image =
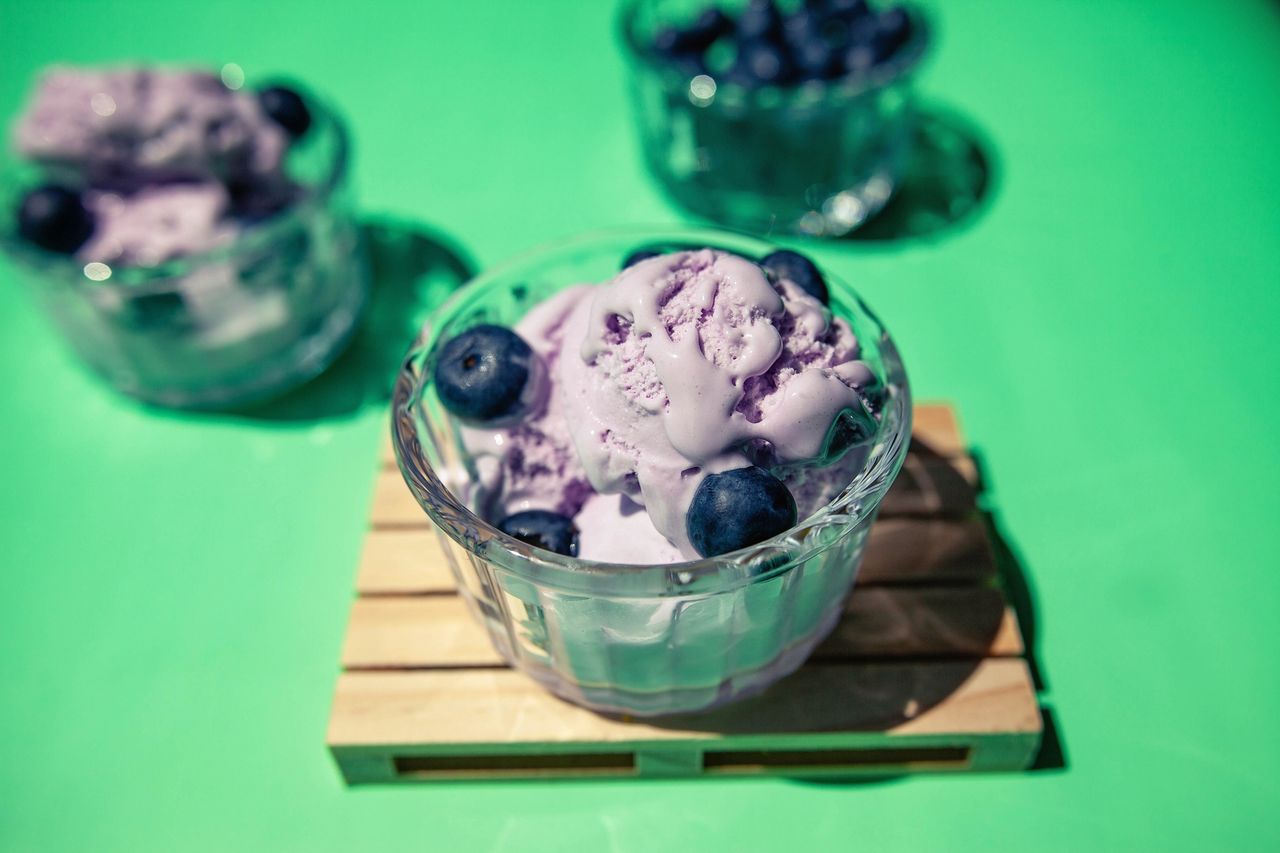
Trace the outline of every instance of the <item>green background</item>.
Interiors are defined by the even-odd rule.
[[[0,267],[0,489],[0,848],[8,850],[436,849],[440,850],[1001,849],[1280,849],[1279,545],[1276,529],[1280,241],[1280,6],[1266,2],[1047,2],[971,0],[935,5],[940,37],[920,89],[977,126],[997,168],[991,199],[973,218],[929,239],[805,245],[864,294],[896,333],[919,398],[954,399],[986,464],[1004,530],[1022,557],[1037,606],[1039,664],[1064,746],[1067,768],[1006,776],[921,778],[844,786],[783,781],[501,784],[345,790],[322,744],[382,425],[381,406],[351,387],[367,364],[345,365],[333,382],[252,416],[188,416],[147,410],[116,397],[78,370],[7,266]],[[250,75],[291,72],[330,96],[353,122],[363,210],[401,214],[457,242],[482,267],[551,239],[598,226],[680,220],[639,167],[608,2],[344,3],[84,3],[0,1],[0,115],[13,116],[36,69],[53,61],[151,60],[241,64]]]

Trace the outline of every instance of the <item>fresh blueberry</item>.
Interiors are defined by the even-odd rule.
[[[767,41],[754,41],[740,45],[738,58],[734,69],[755,85],[768,86],[784,85],[793,78],[795,69],[788,52],[782,47]]]
[[[885,60],[906,43],[911,33],[911,21],[904,9],[898,7],[881,12],[876,20],[875,35],[872,42],[875,49],[877,62]]]
[[[291,138],[297,139],[305,134],[311,126],[312,116],[303,98],[293,89],[282,86],[273,86],[262,89],[258,94],[259,101],[265,113],[285,130]]]
[[[830,15],[851,22],[857,19],[868,15],[870,11],[866,0],[825,0],[825,11]]]
[[[686,530],[694,549],[704,557],[726,553],[766,540],[794,526],[797,520],[797,509],[793,496],[781,481],[761,468],[753,466],[707,476],[696,490],[686,518]]]
[[[822,35],[824,17],[819,12],[803,9],[786,16],[783,23],[783,34],[789,45],[796,46],[819,37]]]
[[[632,251],[624,260],[621,268],[626,269],[645,260],[662,255],[662,252],[656,250],[645,248]]]
[[[17,216],[18,232],[23,239],[52,252],[71,254],[85,244],[94,229],[94,220],[78,193],[63,187],[52,185],[45,185],[32,190],[25,195],[20,202]]]
[[[711,7],[704,10],[687,30],[685,38],[691,49],[701,51],[706,49],[718,39],[733,31],[733,22],[723,11],[715,7]]]
[[[490,324],[482,324],[465,331],[444,344],[434,371],[434,379],[438,395],[446,409],[463,420],[480,424],[493,423],[511,418],[521,413],[524,393],[537,367],[536,356],[526,342],[508,328]]]
[[[876,63],[876,49],[871,44],[864,41],[853,41],[844,54],[844,66],[848,75],[855,78],[860,78],[869,73]]]
[[[736,26],[737,36],[741,42],[775,39],[781,34],[782,16],[773,0],[751,0],[739,17]]]
[[[789,250],[778,250],[764,257],[760,262],[761,266],[776,277],[788,279],[825,305],[829,303],[829,292],[823,276],[816,266],[805,256]]]
[[[526,510],[507,516],[497,526],[503,532],[512,537],[536,547],[571,557],[577,557],[579,542],[579,532],[571,519],[558,513],[544,510]]]
[[[837,50],[823,38],[815,37],[793,45],[792,54],[800,76],[805,79],[816,80],[829,79],[839,75],[843,70],[843,63]]]

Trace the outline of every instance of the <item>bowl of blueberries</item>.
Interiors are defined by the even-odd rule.
[[[909,152],[913,127],[913,80],[930,40],[928,22],[917,8],[855,0],[721,0],[710,6],[703,0],[627,0],[620,13],[619,29],[630,72],[630,89],[645,162],[664,190],[682,207],[709,220],[748,231],[834,237],[850,233],[886,205],[898,184]]]
[[[0,247],[28,282],[34,297],[80,359],[119,391],[154,404],[182,408],[225,408],[276,395],[323,371],[350,339],[366,302],[369,283],[354,213],[346,126],[324,102],[296,83],[274,82],[244,88],[242,75],[189,69],[125,66],[108,68],[55,67],[45,71],[11,130],[12,159],[0,173]]]

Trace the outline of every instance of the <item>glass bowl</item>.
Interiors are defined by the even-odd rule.
[[[354,212],[348,131],[339,117],[318,98],[302,90],[312,114],[312,128],[289,148],[285,172],[304,188],[300,196],[279,212],[249,226],[229,245],[152,266],[110,266],[43,251],[18,237],[14,213],[23,192],[44,180],[40,169],[27,164],[6,163],[0,182],[0,243],[69,345],[92,369],[121,392],[154,404],[182,408],[222,408],[276,395],[318,374],[339,354],[353,332],[369,292],[368,274]]]
[[[910,39],[862,77],[810,82],[785,87],[745,88],[721,74],[685,72],[651,50],[655,33],[665,27],[687,25],[710,4],[735,14],[747,0],[627,0],[618,15],[620,36],[629,71],[630,92],[644,160],[657,181],[677,203],[697,215],[735,228],[764,233],[787,232],[812,236],[841,236],[856,228],[887,204],[905,168],[913,131],[913,78],[931,39],[926,19],[917,8],[903,7],[911,22]]]
[[[844,283],[830,277],[832,311],[850,321],[868,360],[889,391],[864,469],[832,502],[782,535],[730,554],[682,563],[644,566],[590,562],[536,549],[499,531],[460,499],[472,477],[456,423],[440,404],[431,378],[442,342],[471,326],[488,322],[513,325],[536,303],[567,286],[611,279],[630,250],[645,246],[712,246],[757,259],[775,248],[756,239],[716,230],[630,230],[594,233],[537,251],[479,276],[433,313],[406,359],[395,388],[392,413],[393,442],[403,476],[416,499],[435,524],[460,592],[504,659],[561,697],[600,711],[646,716],[703,710],[751,695],[796,669],[835,624],[855,578],[870,525],[903,460],[910,435],[911,399],[898,352],[879,321]]]

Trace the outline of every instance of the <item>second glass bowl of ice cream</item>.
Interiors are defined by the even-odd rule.
[[[633,113],[646,166],[669,196],[685,208],[713,222],[754,232],[836,237],[854,230],[888,203],[905,167],[914,125],[913,79],[931,40],[926,18],[916,7],[879,5],[895,22],[893,49],[882,54],[843,44],[845,21],[798,25],[832,11],[826,7],[856,6],[873,19],[865,4],[741,0],[627,0],[619,15],[620,39],[628,67]],[[763,50],[757,58],[766,77],[781,64],[794,70],[779,81],[764,80],[743,71],[743,48]],[[773,27],[771,33],[734,34],[751,14],[775,17],[772,23],[753,21],[753,28]],[[825,68],[804,73],[798,68],[815,44]],[[699,49],[665,50],[664,36],[674,33],[675,44],[691,40]],[[828,53],[849,49],[850,62]],[[709,26],[719,27],[704,36],[696,30]],[[718,23],[707,24],[708,14],[719,14]]]
[[[6,164],[0,189],[0,244],[30,285],[30,291],[74,351],[97,373],[123,393],[160,405],[185,408],[222,408],[271,397],[323,371],[350,339],[367,298],[369,283],[356,222],[350,171],[350,141],[344,122],[322,99],[291,82],[306,104],[310,126],[281,153],[273,142],[269,167],[243,168],[253,179],[241,184],[226,181],[218,153],[219,180],[206,178],[200,155],[229,134],[249,134],[265,120],[251,106],[235,110],[228,99],[252,99],[253,93],[227,90],[214,74],[179,70],[123,68],[103,72],[55,69],[47,76],[21,131],[27,148],[44,123],[50,121],[75,168],[58,161],[61,150]],[[28,193],[52,180],[91,197],[100,220],[88,242],[71,254],[49,251],[22,237],[17,211]],[[112,120],[122,123],[120,149],[111,149]],[[264,150],[227,142],[222,147],[236,155]],[[129,173],[142,158],[148,170],[141,182]],[[187,104],[163,87],[192,89]],[[90,98],[96,79],[102,90]]]
[[[836,622],[855,577],[871,522],[902,462],[910,433],[910,395],[897,351],[881,324],[850,289],[831,279],[831,311],[849,323],[886,391],[877,430],[866,442],[864,463],[835,498],[785,533],[735,552],[708,558],[652,565],[600,562],[552,553],[508,536],[475,512],[469,499],[477,473],[464,441],[465,427],[445,410],[433,384],[433,370],[445,341],[483,322],[513,326],[534,306],[570,286],[612,279],[622,259],[640,246],[709,246],[757,260],[776,248],[752,238],[717,231],[687,230],[630,230],[589,235],[528,255],[475,279],[433,315],[406,360],[393,399],[393,441],[403,475],[414,496],[435,525],[461,593],[503,657],[559,696],[598,710],[647,716],[698,711],[750,696],[797,668]]]

